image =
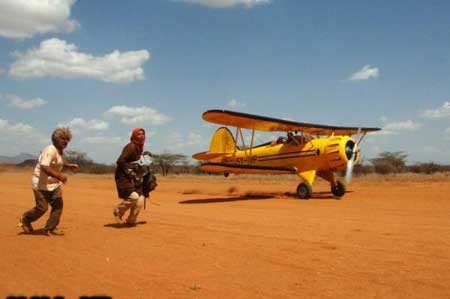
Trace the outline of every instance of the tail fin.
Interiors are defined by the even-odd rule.
[[[232,134],[229,129],[225,127],[220,127],[222,128],[217,129],[212,138],[210,143],[210,147],[209,152],[212,153],[234,153],[236,150],[236,142]]]

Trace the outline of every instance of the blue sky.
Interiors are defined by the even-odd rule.
[[[68,148],[85,152],[97,162],[113,163],[128,140],[132,128],[142,126],[147,130],[148,139],[146,147],[156,153],[167,151],[189,155],[207,149],[211,135],[217,127],[203,121],[200,114],[209,109],[224,109],[305,122],[350,126],[377,126],[383,129],[380,133],[370,134],[364,139],[363,156],[368,160],[383,151],[404,151],[409,154],[407,162],[430,162],[450,163],[450,36],[450,1],[308,1],[286,0],[154,0],[150,1],[62,0],[47,1],[33,0],[1,0],[0,6],[0,155],[12,156],[22,152],[36,154],[50,141],[50,134],[56,126],[67,125],[72,128],[75,137]],[[258,134],[260,143],[273,136]]]

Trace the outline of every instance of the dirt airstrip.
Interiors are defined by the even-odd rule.
[[[0,171],[0,192],[2,216],[0,220],[0,298],[14,295],[77,298],[81,296],[106,295],[115,298],[450,298],[450,175],[356,178],[348,187],[349,191],[342,200],[333,200],[325,182],[317,181],[314,187],[314,198],[308,201],[295,199],[294,193],[298,180],[292,176],[257,177],[237,176],[185,176],[159,177],[159,184],[146,209],[140,216],[138,226],[130,228],[117,226],[112,219],[112,208],[118,202],[112,175],[72,175],[64,189],[64,213],[59,227],[65,231],[65,236],[24,235],[16,225],[20,215],[34,203],[30,185],[30,171]],[[47,215],[33,224],[36,229],[42,228]]]

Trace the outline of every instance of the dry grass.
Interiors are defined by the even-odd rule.
[[[0,173],[5,172],[16,172],[14,173],[21,172],[28,172],[31,174],[33,170],[33,167],[18,167],[13,164],[1,164],[0,162]]]
[[[362,182],[366,181],[371,182],[376,182],[380,181],[389,182],[395,181],[404,182],[434,182],[446,180],[450,180],[450,172],[439,172],[441,173],[427,174],[408,173],[392,174],[385,175],[375,174],[371,174],[360,176],[354,177],[354,179]]]
[[[187,180],[193,182],[203,182],[214,183],[233,182],[237,184],[242,181],[250,181],[254,184],[277,184],[281,182],[298,182],[300,178],[296,175],[249,175],[245,174],[235,175],[232,174],[226,178],[222,175],[209,175],[205,174],[201,175],[187,174],[169,174],[168,176],[164,177],[157,175],[158,180],[165,180],[169,181],[174,180]],[[404,182],[408,181],[413,182],[432,182],[446,180],[450,180],[450,172],[438,172],[440,173],[428,174],[406,173],[382,175],[378,174],[371,174],[355,176],[353,178],[354,181],[363,182],[390,182],[395,181]],[[12,164],[0,164],[0,173],[4,172],[17,173],[28,173],[31,175],[33,171],[33,167],[17,167]],[[115,175],[111,174],[94,174],[80,173],[76,175],[88,178],[94,176],[97,178],[102,178],[109,179]],[[193,190],[186,189],[183,194],[188,194],[199,193],[198,190],[192,189]],[[228,193],[237,193],[233,190],[228,190]],[[317,181],[321,181],[321,179],[317,177]]]

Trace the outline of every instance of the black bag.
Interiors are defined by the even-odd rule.
[[[154,190],[155,189],[157,185],[157,181],[156,176],[151,173],[149,174],[148,185],[148,191],[150,192]]]

